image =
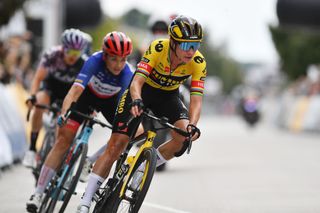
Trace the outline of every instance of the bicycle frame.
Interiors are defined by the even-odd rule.
[[[77,151],[80,145],[84,144],[88,144],[88,142],[93,130],[92,125],[94,125],[89,122],[87,122],[83,127],[80,133],[77,138],[74,142],[69,151],[64,161],[63,169],[63,173],[62,174],[59,178],[58,182],[57,187],[61,187],[61,181],[65,176],[70,166],[70,161],[72,157]],[[69,175],[73,174],[70,171]]]
[[[155,121],[162,125],[156,128],[155,123],[151,122],[150,129],[136,137],[131,137],[128,145],[116,162],[115,170],[113,172],[112,177],[108,179],[107,183],[100,190],[96,192],[94,199],[97,202],[94,211],[99,213],[106,210],[112,212],[116,212],[123,199],[128,202],[129,206],[137,204],[137,206],[134,206],[134,211],[138,211],[145,197],[151,182],[156,166],[157,157],[155,148],[153,147],[153,143],[158,131],[169,128],[188,138],[187,142],[191,143],[191,133],[179,128],[169,123],[167,118],[163,117],[159,118],[152,115],[146,110],[140,118],[144,117],[148,118],[152,121]],[[139,184],[135,189],[130,188],[135,172],[138,171],[141,165],[144,165],[143,175]],[[134,144],[140,143],[143,142],[139,149],[132,155],[128,155]],[[133,119],[133,117],[131,117],[126,124],[119,128],[126,128]],[[132,197],[133,193],[138,193],[136,199]]]

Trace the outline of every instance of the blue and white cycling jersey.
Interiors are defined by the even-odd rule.
[[[79,85],[84,88],[88,85],[89,89],[91,90],[93,94],[100,98],[109,98],[115,95],[121,96],[123,92],[127,89],[133,75],[133,70],[127,62],[122,72],[118,75],[114,75],[109,71],[107,69],[105,63],[103,59],[103,55],[102,50],[93,54],[85,63],[77,77],[74,84]]]

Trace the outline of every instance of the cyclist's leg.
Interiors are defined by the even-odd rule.
[[[103,154],[107,146],[107,144],[105,144],[99,148],[95,153],[89,156],[88,157],[88,161],[90,164],[94,164],[99,157]],[[143,133],[144,132],[144,128],[143,128],[142,124],[140,124],[135,135],[136,136],[137,136]]]
[[[170,123],[172,123],[179,128],[186,129],[189,122],[188,117],[188,111],[179,97],[178,94],[172,94],[165,98],[161,105],[154,107],[153,112],[158,116],[164,116],[168,118]],[[158,147],[157,152],[158,157],[157,166],[161,165],[167,161],[173,158],[175,153],[181,150],[184,140],[185,142],[185,137],[171,130],[172,139],[163,144]],[[166,105],[171,107],[163,107]]]
[[[82,182],[87,182],[89,175],[91,172],[93,165],[96,161],[103,153],[105,150],[107,146],[107,144],[104,144],[103,146],[98,149],[95,153],[90,156],[87,157],[84,164],[79,180]]]
[[[130,109],[131,97],[128,88],[123,94],[120,99],[116,114],[113,123],[113,131],[109,140],[107,143],[107,147],[103,154],[99,157],[94,166],[92,172],[89,176],[88,184],[79,206],[86,206],[90,209],[92,197],[95,193],[99,187],[108,175],[113,164],[119,157],[127,145],[129,140],[129,135],[133,134],[133,132],[137,124],[138,123],[133,121],[127,129],[120,130],[119,127],[126,123],[129,118],[130,114]],[[104,114],[108,120],[108,116],[113,117],[108,114]]]
[[[93,100],[92,102],[96,104],[94,106],[96,110],[100,111],[106,120],[111,124],[112,124],[115,116],[115,113],[117,106],[118,99],[117,96],[115,96],[111,98],[103,99]],[[107,146],[107,144],[104,144],[103,146],[92,155],[88,157],[88,160],[92,163],[96,162],[96,161],[104,152]],[[97,99],[90,91],[90,96],[93,96]]]
[[[34,198],[41,198],[44,191],[51,179],[55,176],[57,168],[59,167],[62,161],[64,155],[67,151],[72,141],[76,134],[76,131],[79,125],[78,123],[74,122],[73,123],[69,120],[67,125],[61,128],[58,128],[57,138],[55,143],[53,147],[49,153],[43,166],[41,170],[40,174],[34,194],[32,195],[30,199],[27,203],[27,209],[30,209],[30,205],[33,208],[38,209],[40,204],[38,201],[35,204]]]
[[[99,187],[104,181],[105,179],[108,175],[113,164],[119,157],[125,148],[129,140],[129,138],[127,135],[123,134],[116,133],[112,133],[110,140],[108,142],[107,147],[104,152],[97,160],[93,168],[92,172],[89,176],[89,178],[86,190],[81,200],[81,201],[80,205],[90,207],[91,205],[91,201],[93,196]]]
[[[183,142],[185,141],[185,137],[173,131],[171,131],[172,139],[167,142],[163,144],[157,149],[158,155],[161,154],[161,155],[164,159],[169,160],[173,158],[175,153],[179,151],[180,151],[183,146]],[[182,119],[175,122],[174,125],[178,127],[178,128],[185,129],[188,124],[189,123],[187,119]],[[157,166],[162,165],[157,163]]]
[[[100,150],[98,150],[93,154],[90,156],[88,156],[88,160],[93,164],[104,152],[107,146],[107,144],[104,144],[103,146],[98,149]]]
[[[113,123],[117,106],[118,100],[116,96],[115,97],[102,100],[101,98],[99,101],[95,101],[96,105],[95,108],[102,113],[106,120],[111,124]],[[102,155],[106,148],[107,144],[104,145],[92,155],[88,157],[88,160],[92,163],[93,163]],[[139,125],[136,135],[143,133],[143,129],[142,125]]]
[[[32,168],[36,166],[35,156],[37,151],[36,147],[36,143],[38,138],[39,132],[42,127],[42,116],[44,111],[45,110],[34,107],[33,112],[31,118],[31,123],[30,144],[29,149],[27,152],[23,160],[23,164],[27,167],[28,167]],[[46,91],[41,91],[36,94],[37,103],[40,104],[46,104],[46,105],[50,103],[50,97]]]

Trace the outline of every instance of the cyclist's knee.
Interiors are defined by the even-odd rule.
[[[59,131],[56,142],[55,143],[55,147],[57,150],[58,151],[64,152],[65,151],[69,148],[74,137],[74,135],[71,131],[67,131],[61,130],[63,131]]]
[[[121,153],[122,153],[126,146],[128,142],[129,141],[125,139],[125,137],[112,136],[109,141],[108,144],[107,149],[106,149],[104,154],[108,155],[110,159],[114,161],[118,159]]]
[[[48,92],[42,91],[38,92],[36,95],[36,99],[38,104],[42,104],[46,105],[50,104],[50,96],[46,93]]]

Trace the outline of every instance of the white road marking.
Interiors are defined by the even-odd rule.
[[[178,213],[192,213],[190,212],[189,212],[181,210],[175,209],[170,207],[164,206],[157,204],[145,202],[144,201],[142,205],[147,206],[154,208],[155,208],[167,211],[167,212]]]

